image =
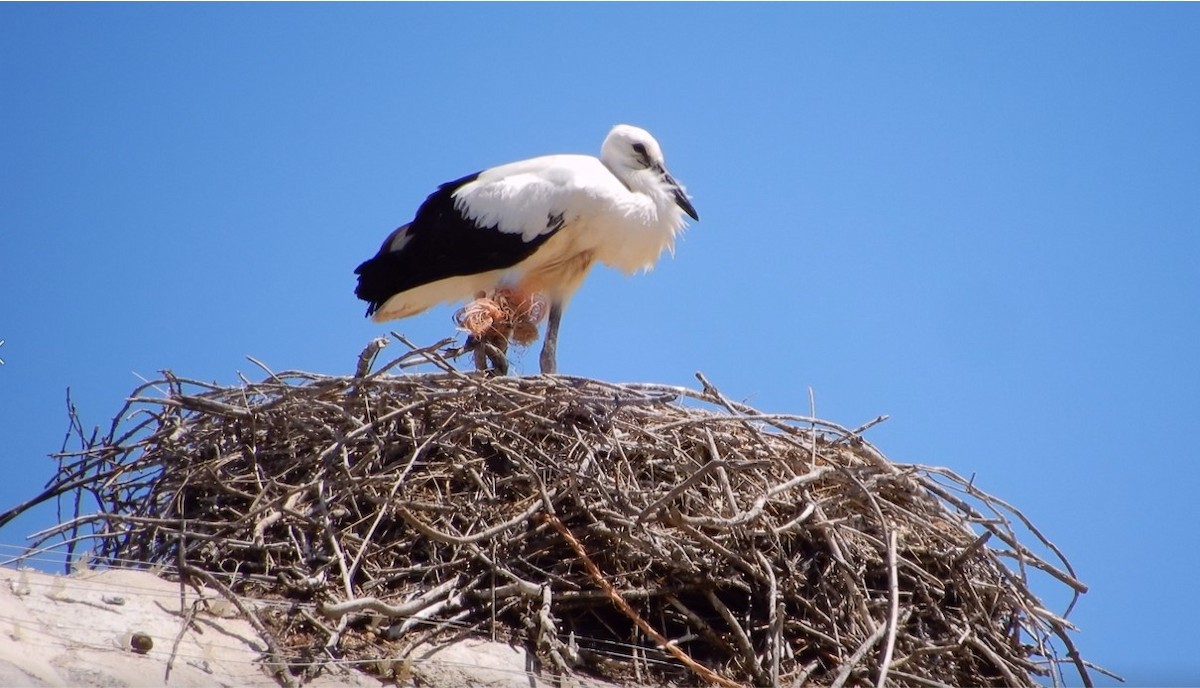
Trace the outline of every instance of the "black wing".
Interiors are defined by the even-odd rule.
[[[549,218],[548,231],[526,241],[520,234],[500,232],[496,226],[484,227],[467,218],[454,204],[453,192],[476,179],[479,172],[441,185],[419,208],[413,220],[390,234],[375,256],[356,267],[358,283],[354,294],[368,303],[367,316],[371,315],[394,295],[416,287],[450,277],[474,274],[511,267],[528,257],[563,225],[561,219]]]

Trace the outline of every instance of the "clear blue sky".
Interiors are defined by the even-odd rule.
[[[1024,510],[1067,553],[1091,589],[1074,614],[1084,655],[1128,677],[1134,685],[1200,684],[1194,644],[1200,547],[1194,527],[1200,460],[1193,435],[1200,417],[1200,5],[1076,5],[28,5],[2,4],[0,8],[0,335],[1,507],[39,491],[66,428],[65,391],[68,386],[86,424],[106,424],[136,383],[160,369],[231,384],[239,371],[259,377],[247,354],[276,367],[346,374],[366,341],[389,330],[363,319],[352,272],[437,184],[494,164],[551,152],[596,152],[610,125],[626,121],[652,130],[703,218],[653,273],[631,279],[600,269],[586,283],[564,318],[559,363],[564,372],[613,380],[692,384],[699,369],[728,394],[769,411],[807,412],[810,386],[820,415],[848,425],[891,414],[869,437],[895,460],[947,465]],[[427,344],[452,332],[449,307],[393,326]],[[54,517],[47,509],[0,531],[0,542],[13,544]],[[520,371],[536,372],[536,350],[517,360]]]

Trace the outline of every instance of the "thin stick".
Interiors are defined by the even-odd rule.
[[[880,662],[880,670],[876,682],[876,688],[882,688],[885,684],[892,659],[896,638],[899,619],[899,594],[897,556],[897,544],[898,536],[895,530],[890,530],[888,534],[888,547],[887,554],[889,581],[889,615],[883,656]]]
[[[711,683],[729,688],[742,688],[739,684],[723,677],[696,662],[676,645],[671,643],[640,616],[620,595],[606,579],[584,549],[582,545],[560,520],[554,514],[542,514],[542,519],[560,533],[579,557],[594,581],[607,593],[614,604],[647,635],[700,677]]]
[[[881,625],[861,643],[853,654],[842,663],[842,667],[834,681],[830,684],[830,688],[841,688],[849,678],[851,673],[857,668],[859,663],[866,654],[886,634],[887,625]],[[1013,686],[1018,685],[1012,682]]]
[[[287,660],[282,653],[274,636],[263,624],[256,614],[243,603],[240,597],[235,594],[211,574],[204,570],[186,563],[179,571],[180,575],[194,576],[204,581],[206,585],[214,588],[223,595],[256,630],[267,646],[269,659],[273,665],[272,674],[287,688],[295,688],[295,683],[289,673]]]

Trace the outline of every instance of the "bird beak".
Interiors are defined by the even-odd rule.
[[[699,217],[697,212],[686,195],[683,189],[674,179],[671,175],[664,170],[663,173],[663,180],[671,187],[674,201],[683,211],[695,221],[699,221]]]

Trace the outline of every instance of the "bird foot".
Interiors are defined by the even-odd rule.
[[[478,372],[487,372],[494,375],[507,375],[509,371],[509,365],[506,354],[507,348],[507,340],[494,338],[479,338],[469,334],[463,346],[449,352],[452,358],[456,358],[461,355],[470,352]]]

